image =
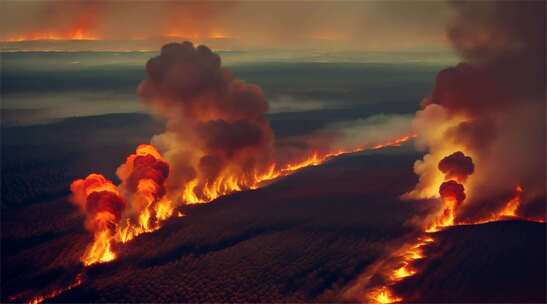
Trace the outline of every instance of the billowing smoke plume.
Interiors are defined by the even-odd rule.
[[[451,179],[453,178],[460,182],[465,182],[468,176],[474,172],[474,165],[472,159],[469,157],[464,155],[464,152],[458,151],[444,158],[439,162],[438,169],[445,174],[445,179]]]
[[[116,258],[115,244],[125,242],[140,234],[158,229],[161,221],[173,215],[175,207],[172,201],[166,197],[165,182],[169,174],[169,166],[162,158],[159,152],[152,145],[139,145],[135,153],[130,155],[125,162],[118,168],[117,173],[122,182],[118,187],[101,175],[92,173],[84,179],[75,180],[71,185],[72,201],[81,208],[86,217],[85,227],[93,234],[93,241],[88,247],[82,257],[82,262],[86,265],[110,261]]]
[[[222,68],[220,57],[205,46],[194,47],[190,42],[166,44],[162,49],[160,55],[149,60],[146,66],[147,78],[139,85],[138,93],[147,105],[157,114],[167,119],[166,132],[154,137],[152,143],[164,151],[169,164],[178,170],[168,178],[168,188],[179,193],[187,193],[186,202],[207,201],[223,193],[251,187],[256,175],[266,171],[270,163],[273,135],[265,114],[269,108],[261,89],[257,86],[235,79],[229,70]]]
[[[306,142],[308,148],[293,155],[283,148],[274,149],[272,130],[266,117],[268,104],[262,91],[259,87],[234,78],[229,70],[222,67],[220,57],[205,46],[194,47],[190,42],[166,44],[161,50],[160,55],[149,60],[146,66],[147,77],[138,87],[139,95],[152,112],[166,120],[166,131],[152,138],[153,145],[143,144],[138,146],[135,153],[130,155],[117,171],[121,184],[116,186],[97,174],[91,174],[84,180],[76,180],[71,188],[75,202],[85,211],[89,228],[94,234],[94,242],[86,252],[82,259],[86,265],[113,260],[116,256],[113,246],[126,242],[141,234],[159,229],[164,220],[174,216],[182,216],[181,205],[208,202],[233,192],[260,187],[266,182],[289,174],[301,168],[319,164],[331,157],[344,153],[399,144],[411,138],[408,134],[409,117],[378,117],[355,123],[334,127],[320,134],[331,133],[340,137],[337,141]],[[370,132],[368,128],[372,128],[377,132]],[[355,146],[361,142],[366,146]]]
[[[420,198],[435,196],[435,191],[443,181],[443,171],[464,183],[468,198],[455,220],[467,220],[484,216],[483,211],[492,212],[501,208],[504,201],[497,198],[514,192],[516,186],[521,185],[524,190],[522,202],[517,212],[534,209],[538,211],[537,216],[545,218],[545,206],[539,208],[529,206],[545,199],[545,48],[545,1],[518,1],[480,2],[457,2],[458,17],[448,32],[449,37],[463,58],[463,62],[456,66],[440,71],[432,95],[423,102],[424,109],[418,113],[413,125],[418,133],[417,146],[428,150],[429,154],[415,164],[415,171],[421,177],[418,186],[407,196]],[[466,161],[465,171],[450,169],[452,163]],[[462,151],[473,159],[474,164],[456,154],[443,158],[457,151]],[[467,180],[458,175],[474,171],[473,175]]]

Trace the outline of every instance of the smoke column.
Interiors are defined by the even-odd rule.
[[[432,94],[422,102],[423,109],[417,113],[413,125],[418,135],[417,146],[429,152],[415,163],[415,170],[420,179],[414,190],[404,196],[408,198],[429,198],[438,196],[437,190],[444,181],[445,173],[465,184],[467,198],[456,215],[456,221],[479,219],[490,212],[499,210],[504,202],[501,198],[514,193],[516,185],[523,188],[521,205],[516,212],[520,215],[545,218],[545,44],[545,1],[517,1],[481,2],[468,1],[454,4],[458,15],[448,32],[449,37],[463,59],[462,63],[439,72]],[[473,163],[464,165],[464,172],[475,173],[467,179],[458,178],[459,173],[450,168],[451,164],[466,160],[452,153],[460,151],[471,157]]]
[[[145,104],[151,108],[153,112],[167,120],[165,133],[155,136],[151,142],[164,152],[166,158],[170,165],[177,169],[167,180],[168,193],[184,193],[185,203],[191,203],[210,200],[222,194],[251,187],[255,180],[255,176],[267,171],[271,161],[273,134],[265,114],[268,110],[268,104],[261,89],[257,86],[235,79],[229,70],[222,68],[220,57],[205,46],[194,47],[190,42],[166,44],[161,50],[160,55],[149,60],[146,66],[147,78],[139,85],[138,92]]]

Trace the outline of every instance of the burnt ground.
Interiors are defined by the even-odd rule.
[[[414,231],[407,221],[432,207],[432,202],[401,202],[397,197],[414,186],[416,180],[411,167],[418,155],[408,146],[343,156],[321,166],[306,169],[259,190],[237,193],[211,203],[185,209],[187,216],[174,219],[157,232],[141,236],[120,249],[120,256],[115,262],[86,268],[84,284],[51,300],[55,302],[308,302],[336,299],[338,294],[370,265],[390,252],[392,245]],[[422,265],[424,274],[402,283],[397,289],[405,298],[420,302],[545,302],[545,225],[514,221],[456,228],[437,233],[438,242],[429,248],[431,259]],[[90,238],[82,227],[83,217],[63,198],[6,211],[2,215],[2,300],[6,301],[10,296],[40,293],[68,283],[81,269],[78,260]]]

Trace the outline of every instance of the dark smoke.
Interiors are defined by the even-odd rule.
[[[492,111],[500,111],[499,107],[514,106],[515,102],[529,102],[542,103],[545,98],[545,37],[545,1],[466,1],[457,3],[458,17],[455,23],[448,29],[448,36],[465,61],[457,66],[443,70],[438,74],[435,88],[432,95],[432,102],[442,105],[451,111],[461,111],[474,116]]]
[[[474,171],[474,165],[472,159],[469,157],[464,155],[464,152],[458,151],[444,158],[440,161],[438,166],[439,170],[445,174],[445,178],[448,179],[454,178],[460,182],[464,182],[470,174],[471,175]]]
[[[167,119],[166,132],[153,138],[153,144],[163,150],[168,161],[178,172],[170,177],[169,186],[178,190],[191,180],[197,177],[201,186],[212,184],[217,176],[227,170],[233,176],[250,175],[265,170],[269,162],[272,152],[273,134],[265,114],[268,110],[268,104],[261,89],[257,86],[235,79],[230,71],[222,67],[220,57],[205,46],[195,47],[189,42],[167,44],[161,50],[160,55],[149,60],[146,66],[147,78],[140,85],[138,91],[144,102],[157,114]],[[244,186],[246,180],[239,180]]]
[[[443,199],[453,199],[457,201],[458,202],[462,202],[465,200],[466,196],[464,190],[464,186],[453,180],[452,180],[442,183],[439,189],[439,193]]]
[[[546,37],[545,24],[546,1],[464,1],[455,3],[457,18],[448,31],[448,36],[463,59],[462,63],[439,72],[431,97],[426,100],[424,112],[432,112],[434,105],[441,105],[451,121],[464,120],[446,130],[442,139],[448,143],[444,148],[457,147],[472,157],[477,169],[474,175],[472,184],[466,184],[467,192],[472,193],[459,216],[468,217],[477,211],[475,205],[482,201],[488,201],[499,196],[511,194],[516,185],[522,185],[528,197],[545,197],[545,72],[546,64],[545,41]],[[431,154],[441,153],[430,144]],[[538,216],[545,217],[545,207]],[[523,204],[529,203],[524,199]]]

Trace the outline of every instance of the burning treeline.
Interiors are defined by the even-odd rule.
[[[326,145],[324,139],[313,148],[295,153],[275,149],[273,133],[266,115],[268,104],[260,87],[234,78],[229,70],[222,67],[220,57],[205,46],[194,47],[190,42],[166,44],[161,50],[160,55],[149,60],[146,66],[147,77],[138,87],[138,94],[152,112],[166,120],[166,131],[152,138],[151,143],[138,146],[135,153],[129,156],[116,172],[121,184],[117,186],[99,174],[92,174],[84,179],[74,181],[71,186],[74,202],[86,213],[86,228],[93,234],[93,241],[86,250],[82,258],[84,265],[110,261],[116,258],[116,247],[140,234],[158,229],[163,221],[170,217],[183,215],[178,207],[182,205],[209,202],[220,196],[242,190],[258,188],[267,181],[289,174],[301,168],[320,164],[327,159],[341,154],[396,145],[411,139],[413,135],[388,136],[382,140],[368,140],[364,137],[358,146],[349,140],[336,141]]]

